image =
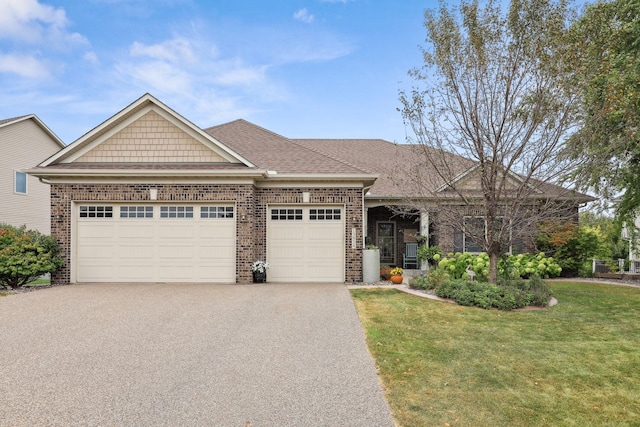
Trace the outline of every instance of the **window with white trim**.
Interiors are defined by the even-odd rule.
[[[219,218],[217,219],[224,218],[234,218],[234,206],[201,206],[200,211],[200,218],[207,218],[212,219]]]
[[[120,218],[153,218],[153,206],[120,206]]]
[[[319,209],[310,209],[310,214],[309,220],[341,220],[341,209],[327,209],[321,208]]]
[[[161,206],[160,211],[160,218],[194,218],[193,206]]]
[[[480,241],[481,238],[486,238],[486,222],[484,217],[464,217],[464,236],[463,243],[464,245],[463,252],[477,253],[482,251],[482,247]]]
[[[113,208],[114,207],[110,206],[85,205],[79,207],[79,218],[113,218]]]
[[[459,252],[478,253],[483,251],[480,239],[487,239],[487,226],[485,216],[478,216],[474,217],[470,216],[466,216],[464,219],[464,230],[455,230],[454,235],[454,252]],[[503,217],[498,217],[496,220],[496,226],[498,230],[502,227],[503,221]],[[511,237],[511,229],[509,229],[509,241]],[[506,249],[510,252],[511,248],[510,247]]]
[[[27,174],[24,172],[18,171],[14,171],[14,192],[18,194],[27,194]]]
[[[302,209],[271,209],[271,220],[290,220],[297,221],[303,219]]]

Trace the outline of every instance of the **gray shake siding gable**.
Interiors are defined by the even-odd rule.
[[[51,184],[51,218],[52,234],[58,241],[66,264],[52,275],[52,284],[67,284],[71,282],[72,202],[145,202],[162,203],[189,202],[193,203],[206,202],[231,202],[236,204],[236,283],[250,283],[252,279],[251,264],[257,259],[264,259],[266,254],[266,225],[267,205],[272,204],[303,204],[303,192],[310,192],[310,204],[328,204],[345,205],[345,282],[361,281],[362,277],[361,248],[363,243],[362,238],[362,188],[258,188],[250,184],[231,184],[227,185],[213,184],[117,184],[89,183],[91,184]],[[157,188],[157,200],[150,200],[149,188]]]

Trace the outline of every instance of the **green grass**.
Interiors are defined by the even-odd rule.
[[[37,279],[37,280],[30,282],[25,286],[49,285],[50,283],[50,279]]]
[[[510,312],[463,307],[421,298],[386,289],[357,289],[352,293],[366,333],[369,347],[378,367],[395,419],[400,426],[559,426],[640,426],[640,289],[591,283],[554,282],[551,286],[553,294],[560,301],[557,306],[536,311]]]

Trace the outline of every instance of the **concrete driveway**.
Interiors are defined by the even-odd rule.
[[[371,358],[366,348],[363,332],[348,290],[341,284],[206,285],[202,284],[92,284],[58,287],[0,298],[0,426],[94,426],[374,426],[394,426]]]

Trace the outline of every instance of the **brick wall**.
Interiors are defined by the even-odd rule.
[[[310,204],[339,204],[345,206],[345,251],[346,255],[345,278],[346,282],[357,282],[362,280],[362,190],[357,188],[300,189],[282,188],[257,189],[252,185],[173,184],[52,184],[51,189],[51,232],[60,246],[65,265],[52,275],[52,284],[69,284],[71,277],[70,263],[71,255],[71,210],[72,202],[82,201],[127,202],[150,202],[149,188],[158,188],[157,202],[165,201],[178,202],[235,202],[237,223],[236,232],[236,279],[238,283],[248,283],[252,281],[251,263],[257,259],[264,259],[266,251],[266,204],[303,204],[302,193],[308,191],[311,196]],[[356,249],[352,249],[352,241],[351,232],[355,227]]]

